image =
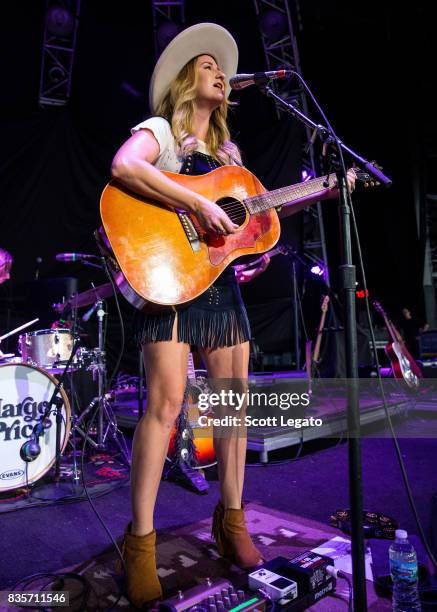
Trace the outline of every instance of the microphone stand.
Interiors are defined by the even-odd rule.
[[[349,456],[349,493],[351,512],[351,540],[353,577],[353,591],[354,609],[360,612],[367,610],[364,554],[362,477],[361,454],[359,398],[356,316],[355,311],[355,267],[352,260],[352,249],[350,219],[351,213],[345,165],[342,163],[337,172],[337,178],[339,193],[339,208],[341,223],[342,265],[340,266],[341,284],[344,296],[345,345],[347,382],[347,408]],[[382,184],[388,187],[392,182],[375,165],[360,156],[338,139],[333,131],[322,125],[315,123],[293,105],[285,101],[267,85],[261,84],[258,88],[266,95],[272,98],[289,113],[313,130],[313,140],[318,136],[324,144],[324,151],[330,145],[337,149],[339,158],[343,163],[343,151],[355,160],[360,166],[364,168]],[[303,81],[302,76],[295,74]]]
[[[32,437],[37,444],[40,436],[45,435],[44,423],[51,411],[53,406],[55,406],[56,421],[55,448],[55,465],[54,482],[59,486],[60,476],[61,437],[62,417],[62,408],[63,402],[59,394],[63,387],[71,364],[79,347],[80,343],[78,337],[74,337],[74,342],[71,354],[57,383],[51,397],[43,414],[33,428]],[[48,492],[48,496],[43,499],[52,499],[54,500],[59,498],[59,491],[57,486],[57,490],[55,494]],[[70,487],[67,492],[72,493]],[[33,497],[39,497],[34,494]]]

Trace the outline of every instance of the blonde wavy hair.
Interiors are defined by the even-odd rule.
[[[178,148],[178,152],[182,157],[186,157],[196,149],[198,144],[197,139],[191,134],[191,129],[194,112],[194,101],[196,97],[197,75],[195,68],[197,57],[195,57],[184,66],[172,83],[168,92],[157,108],[156,114],[165,118],[170,124]],[[225,97],[221,105],[214,110],[211,115],[208,132],[206,138],[206,145],[211,155],[224,164],[242,164],[240,151],[237,145],[230,140],[230,134],[227,124],[227,117],[229,106],[233,105]]]

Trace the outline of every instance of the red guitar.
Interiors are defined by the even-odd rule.
[[[410,388],[416,388],[420,385],[420,380],[423,376],[421,371],[417,364],[407,349],[401,335],[387,315],[379,302],[374,301],[373,304],[377,312],[381,314],[384,320],[387,330],[391,337],[392,341],[387,344],[385,348],[385,352],[390,360],[393,373],[395,378],[399,379],[403,379]]]

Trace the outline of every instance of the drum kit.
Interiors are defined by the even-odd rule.
[[[60,468],[60,457],[70,443],[72,450],[73,463],[71,474],[74,485],[80,480],[76,448],[79,436],[83,439],[82,454],[87,443],[96,450],[108,450],[111,441],[116,444],[124,461],[130,465],[130,453],[123,435],[118,426],[111,404],[112,395],[106,389],[107,377],[104,344],[104,319],[106,315],[104,299],[114,294],[111,282],[70,297],[66,302],[53,305],[54,310],[61,314],[71,310],[71,320],[68,328],[43,329],[22,333],[18,339],[19,356],[0,353],[0,493],[34,484],[55,466],[53,481],[59,484]],[[88,320],[95,312],[98,323],[98,346],[93,348],[81,347],[81,338],[77,331],[77,309],[92,306],[81,320]],[[97,394],[86,407],[80,407],[75,390],[75,375],[78,371],[89,372],[97,386]],[[35,324],[40,319],[34,319],[0,337],[0,341]]]

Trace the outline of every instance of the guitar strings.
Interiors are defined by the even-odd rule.
[[[236,221],[240,219],[242,215],[246,216],[246,213],[255,214],[263,212],[281,205],[280,203],[271,205],[252,213],[249,212],[248,204],[254,201],[258,198],[264,196],[265,199],[277,197],[277,195],[271,195],[276,191],[286,193],[284,192],[288,189],[292,190],[293,188],[298,192],[302,187],[311,184],[315,184],[325,178],[323,177],[315,177],[315,178],[289,187],[281,188],[272,192],[268,192],[255,195],[240,201],[238,200],[232,200],[225,202],[222,206],[219,205],[232,221]],[[357,176],[358,181],[363,179]],[[311,194],[305,193],[301,195],[309,195]]]
[[[233,200],[222,205],[221,207],[230,217],[233,212],[236,212],[241,206],[245,212],[249,212],[247,204],[248,204],[252,201],[254,201],[259,197],[265,196],[266,198],[271,197],[277,197],[277,195],[271,195],[275,192],[270,192],[269,196],[268,192],[263,194],[258,194],[241,201]],[[303,187],[301,186],[306,186],[310,184],[315,184],[321,180],[325,180],[324,177],[317,177],[312,180],[296,184],[289,189],[294,189],[297,191]],[[276,190],[285,192],[289,188],[286,187]],[[276,206],[280,206],[279,202]],[[256,212],[263,212],[263,210],[259,210],[261,211]],[[307,194],[301,194],[304,195],[309,195]],[[268,207],[266,210],[271,207]]]

